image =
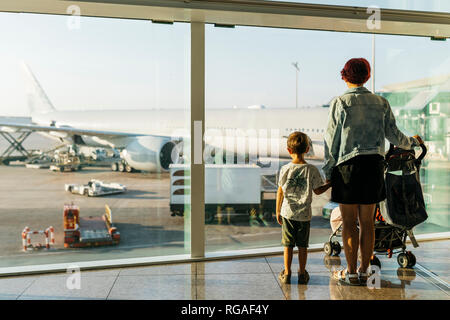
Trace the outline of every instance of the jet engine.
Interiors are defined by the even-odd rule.
[[[169,169],[169,165],[173,163],[180,163],[182,160],[182,151],[181,144],[168,138],[148,136],[141,136],[143,137],[138,137],[128,144],[122,152],[122,157],[132,168],[143,171],[154,172],[166,171]]]

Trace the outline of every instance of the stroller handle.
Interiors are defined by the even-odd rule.
[[[427,153],[427,149],[425,145],[423,144],[418,145],[421,147],[422,151],[418,158],[416,159],[419,164],[423,159]],[[385,158],[387,161],[392,154],[394,150],[395,146],[391,143],[390,142],[390,147],[387,153],[386,153]]]
[[[427,149],[425,145],[424,144],[420,144],[420,146],[422,150],[422,151],[418,158],[417,159],[418,162],[421,162],[427,153]]]

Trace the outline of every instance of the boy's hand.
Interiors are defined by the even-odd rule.
[[[313,192],[317,195],[319,195],[327,191],[331,186],[331,182],[327,180],[325,184],[313,190]]]
[[[281,226],[282,224],[282,218],[279,212],[277,212],[276,217],[277,221]]]

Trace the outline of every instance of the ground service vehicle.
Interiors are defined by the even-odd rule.
[[[116,194],[122,193],[127,191],[126,186],[118,183],[113,183],[103,182],[99,180],[91,179],[86,185],[70,184],[65,184],[65,190],[74,194],[86,195],[91,197],[107,195]]]
[[[62,172],[67,171],[74,171],[81,170],[82,168],[81,162],[79,157],[70,153],[66,152],[63,152],[58,154],[58,156],[54,156],[56,160],[54,164],[50,165],[50,170],[54,171],[58,171]]]

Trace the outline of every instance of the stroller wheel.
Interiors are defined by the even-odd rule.
[[[408,267],[410,263],[410,259],[406,253],[400,253],[397,257],[397,261],[400,267],[404,268]]]
[[[376,266],[381,269],[381,263],[379,259],[379,258],[374,255],[373,255],[370,261],[370,265]]]
[[[409,262],[407,267],[409,268],[413,267],[416,263],[416,258],[414,254],[411,251],[407,251],[406,254],[408,257]]]
[[[324,252],[327,256],[331,256],[332,254],[332,246],[330,242],[326,242],[324,245]]]
[[[341,250],[341,246],[339,242],[337,241],[333,241],[331,245],[332,249],[332,254],[336,256],[338,256],[340,254]]]

